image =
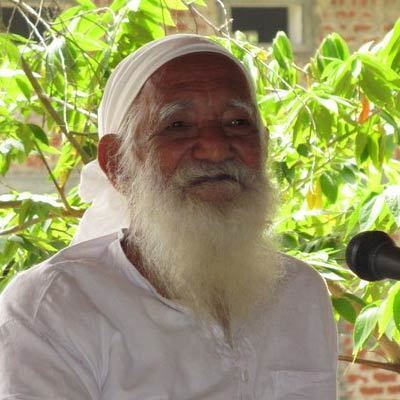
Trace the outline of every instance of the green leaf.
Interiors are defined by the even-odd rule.
[[[17,77],[16,76],[15,81],[27,100],[30,100],[32,92],[32,87],[28,84],[26,80],[21,78],[22,77]]]
[[[19,210],[18,217],[18,221],[19,225],[23,224],[27,219],[31,219],[33,217],[32,213],[33,207],[33,203],[31,199],[26,199],[28,200],[23,201],[21,206]]]
[[[76,6],[74,7],[68,8],[59,15],[53,22],[53,28],[59,30],[61,30],[66,27],[70,28],[70,24],[76,20],[77,15],[82,11],[82,7],[80,6]]]
[[[108,46],[105,42],[101,40],[97,40],[93,39],[82,33],[78,32],[74,32],[73,39],[79,46],[80,49],[87,52],[104,50],[108,48]]]
[[[394,307],[394,301],[396,297],[400,291],[400,282],[397,282],[394,286],[390,288],[388,295],[385,300],[381,303],[379,312],[378,329],[379,336],[382,336],[386,331],[389,324],[393,319],[393,314],[400,312],[400,309]]]
[[[334,179],[330,173],[326,172],[321,175],[320,179],[320,183],[323,194],[326,196],[330,203],[335,203],[337,199],[338,195],[338,186],[337,179]]]
[[[371,304],[363,309],[358,316],[356,320],[354,325],[353,338],[353,354],[357,355],[364,346],[371,335],[373,331],[377,324],[379,316],[379,307],[375,304]]]
[[[384,208],[385,204],[385,199],[384,195],[375,195],[368,201],[362,206],[360,218],[360,230],[366,230],[371,229],[377,220],[380,216]]]
[[[0,42],[1,50],[0,54],[6,54],[8,58],[8,59],[11,63],[18,64],[20,60],[20,55],[18,47],[12,42],[13,35],[2,33],[0,33]],[[0,61],[2,57],[3,58],[1,55]]]
[[[384,192],[384,195],[386,203],[391,214],[394,218],[396,222],[397,226],[400,226],[400,186],[396,185],[392,185],[392,186],[387,187]]]
[[[377,135],[369,135],[368,138],[368,142],[367,146],[368,154],[372,161],[374,165],[377,169],[380,169],[381,165],[380,149],[379,138]]]
[[[96,5],[90,0],[75,0],[75,1],[86,9],[96,9]]]
[[[400,333],[400,290],[398,290],[394,296],[393,303],[393,318],[397,329]]]
[[[26,126],[28,127],[33,134],[35,138],[36,139],[48,146],[49,144],[48,138],[46,134],[43,130],[42,128],[37,125],[33,124],[27,124]]]
[[[319,104],[313,107],[313,115],[316,133],[327,143],[332,137],[332,129],[334,121],[333,116],[330,111],[327,110],[324,105],[322,108]]]
[[[306,107],[302,107],[299,113],[298,111],[296,122],[293,127],[293,144],[296,148],[300,144],[306,142],[306,137],[310,134],[311,122],[310,113]]]
[[[393,28],[387,33],[383,40],[379,43],[373,48],[373,52],[375,52],[377,57],[386,65],[390,66],[395,68],[399,66],[394,62],[399,59],[400,49],[400,19],[395,24]]]
[[[354,324],[355,320],[356,320],[356,313],[354,308],[352,304],[349,300],[344,297],[338,298],[332,297],[332,303],[334,308],[339,314],[341,316],[347,321],[353,324]]]
[[[356,183],[357,179],[353,169],[347,165],[344,165],[340,173],[342,178],[348,183],[352,184]]]
[[[349,59],[340,64],[329,80],[334,89],[335,94],[346,97],[351,95],[354,89],[354,85],[352,81],[352,63],[353,61],[350,57]]]
[[[164,3],[168,8],[178,10],[187,10],[187,6],[180,0],[164,0]]]
[[[114,0],[110,6],[110,9],[115,12],[119,11],[120,9],[126,5],[127,1],[128,0]]]
[[[309,153],[309,148],[306,144],[302,143],[298,146],[297,145],[297,149],[296,149],[299,154],[305,157],[308,157]]]
[[[273,54],[276,59],[281,66],[286,68],[290,67],[293,60],[293,52],[291,44],[287,36],[283,31],[279,31],[273,40],[272,46]]]
[[[368,153],[366,152],[368,141],[368,135],[362,132],[359,132],[356,137],[355,146],[355,155],[357,162],[357,164],[362,164],[365,160]]]

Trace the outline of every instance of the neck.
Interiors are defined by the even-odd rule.
[[[167,299],[169,299],[165,289],[162,288],[151,275],[148,270],[144,265],[143,259],[139,249],[134,244],[130,244],[126,238],[122,238],[121,245],[123,250],[126,256],[133,266],[142,276],[144,278],[152,285],[159,295]]]

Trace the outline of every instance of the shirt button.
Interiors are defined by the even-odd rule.
[[[243,382],[247,382],[249,379],[249,374],[247,369],[244,369],[241,374],[241,378]]]

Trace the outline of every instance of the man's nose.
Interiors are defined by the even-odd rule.
[[[200,129],[197,139],[192,151],[192,155],[194,159],[203,160],[214,162],[220,162],[234,158],[234,149],[233,149],[229,139],[224,133],[221,127],[215,126],[208,126]]]

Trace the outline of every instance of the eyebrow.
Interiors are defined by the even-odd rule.
[[[189,100],[178,100],[164,105],[159,111],[158,115],[159,123],[162,123],[167,120],[176,113],[183,110],[193,108],[193,102]],[[226,108],[237,108],[244,109],[250,116],[254,117],[255,113],[254,106],[252,102],[246,101],[239,99],[230,99],[226,104]]]
[[[239,108],[243,109],[248,112],[247,113],[253,117],[254,117],[255,113],[255,111],[253,103],[248,101],[244,101],[240,99],[233,99],[229,101],[228,100],[227,107],[230,108]]]
[[[159,122],[161,123],[163,122],[176,113],[182,110],[187,109],[193,107],[193,103],[190,101],[174,101],[163,106],[159,111]]]

